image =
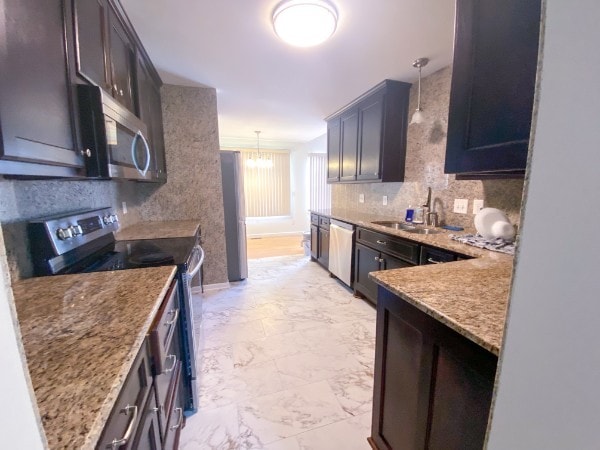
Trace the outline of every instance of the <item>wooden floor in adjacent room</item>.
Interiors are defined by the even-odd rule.
[[[304,253],[304,249],[301,244],[302,238],[302,233],[281,236],[250,238],[247,239],[247,247],[248,259],[256,259],[279,256],[295,255]]]

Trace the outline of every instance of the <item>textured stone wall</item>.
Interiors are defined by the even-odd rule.
[[[181,220],[195,219],[200,220],[203,248],[207,254],[203,269],[204,284],[227,283],[227,268],[225,244],[223,204],[219,150],[216,90],[212,88],[204,88],[167,85],[162,87],[163,118],[167,161],[168,181],[165,185],[141,185],[139,191],[141,201],[138,208],[138,213],[142,221]]]
[[[427,123],[408,125],[405,183],[336,184],[332,186],[332,209],[348,209],[404,219],[406,207],[424,204],[426,199],[428,186],[432,187],[435,209],[443,223],[473,227],[472,203],[474,199],[484,199],[484,206],[498,208],[506,212],[513,223],[519,224],[523,181],[517,180],[456,181],[454,175],[444,175],[444,166],[451,73],[451,67],[447,67],[422,79],[422,92],[421,105],[428,120]],[[463,198],[469,199],[469,214],[456,214],[452,212],[454,199]],[[410,93],[410,115],[416,109],[417,86],[415,82]],[[383,195],[388,195],[388,206],[381,205]],[[365,194],[365,203],[359,203],[359,194]]]

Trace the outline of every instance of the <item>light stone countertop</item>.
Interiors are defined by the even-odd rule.
[[[175,265],[150,268],[24,279],[13,285],[14,298],[30,375],[46,437],[50,449],[94,448],[134,360],[176,272]]]
[[[414,234],[370,223],[385,220],[398,221],[398,218],[384,217],[348,211],[329,211],[312,211],[312,212],[359,226],[472,257],[473,259],[440,264],[435,264],[374,272],[369,275],[376,282],[390,291],[494,354],[498,355],[502,342],[512,273],[513,257],[509,255],[482,249],[451,240],[448,234],[466,234],[475,230],[468,230],[457,232],[444,231],[438,234],[428,235]]]
[[[201,223],[197,220],[178,220],[175,221],[140,222],[126,227],[120,230],[115,235],[115,239],[120,240],[156,239],[165,238],[192,237],[197,234]]]

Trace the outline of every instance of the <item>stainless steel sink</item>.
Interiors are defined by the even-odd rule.
[[[390,221],[375,221],[371,223],[378,225],[390,228],[407,231],[416,230],[418,229],[415,226],[407,224],[402,222]]]
[[[430,234],[437,234],[442,232],[443,231],[438,229],[432,228],[420,228],[414,227],[411,229],[405,229],[404,231],[411,233],[420,234],[425,234],[429,235]]]

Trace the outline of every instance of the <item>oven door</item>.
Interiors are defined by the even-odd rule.
[[[198,404],[196,356],[198,348],[197,336],[193,326],[200,324],[201,318],[201,304],[200,311],[194,312],[194,302],[192,294],[192,279],[200,270],[204,260],[204,251],[200,245],[196,245],[192,251],[187,263],[188,271],[181,273],[182,283],[182,296],[181,300],[182,320],[182,331],[184,355],[183,356],[185,373],[184,373],[186,389],[185,412],[187,416],[197,411]]]

